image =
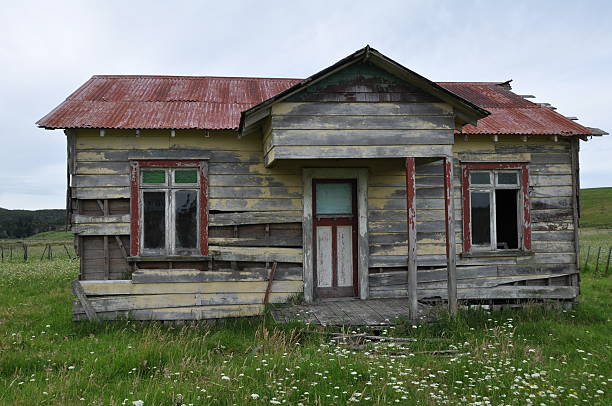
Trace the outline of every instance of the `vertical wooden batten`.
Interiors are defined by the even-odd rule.
[[[579,262],[580,252],[579,240],[580,198],[579,157],[580,140],[574,137],[571,141],[571,172],[572,182],[572,208],[574,232],[574,237],[575,259],[576,269],[580,272],[580,266]],[[574,286],[579,287],[579,279],[577,273],[571,276],[571,285]]]
[[[457,288],[456,265],[456,249],[454,223],[454,216],[453,181],[453,157],[446,157],[444,160],[444,182],[445,202],[446,244],[447,266],[447,278],[448,300],[449,312],[454,316],[457,312]]]
[[[417,252],[416,241],[417,237],[416,230],[416,192],[415,169],[415,157],[410,157],[406,159],[406,187],[407,209],[407,229],[408,255],[407,259],[408,279],[409,312],[411,320],[416,320],[418,316],[417,283]]]

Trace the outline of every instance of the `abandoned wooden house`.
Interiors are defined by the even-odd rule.
[[[546,105],[536,104],[511,91],[510,83],[470,82],[434,83],[367,46],[307,79],[147,76],[94,76],[36,124],[44,129],[63,129],[67,137],[67,206],[80,260],[80,279],[74,283],[74,318],[161,320],[218,318],[261,314],[265,303],[281,303],[302,296],[305,303],[342,297],[347,306],[370,299],[403,297],[411,316],[416,317],[417,301],[447,301],[452,312],[460,301],[511,303],[529,300],[575,301],[578,295],[579,141],[605,132],[581,125]]]

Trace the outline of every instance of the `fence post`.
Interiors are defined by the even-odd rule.
[[[596,259],[595,274],[598,272],[599,261],[600,259],[601,250],[601,246],[599,247],[598,248],[597,257]]]
[[[1,258],[1,262],[5,261],[4,260],[4,246],[0,246]]]
[[[587,266],[590,255],[591,250],[591,246],[589,246],[587,252],[586,258],[583,266],[583,267],[586,272],[586,266]]]
[[[27,262],[28,258],[28,248],[26,244],[24,243],[23,242],[24,257],[24,261]]]
[[[48,257],[49,261],[50,260],[53,258],[52,249],[52,244],[49,244]]]
[[[608,253],[607,262],[605,270],[605,275],[607,275],[609,270],[610,264],[610,259],[612,252],[612,246],[610,247],[609,248]]]

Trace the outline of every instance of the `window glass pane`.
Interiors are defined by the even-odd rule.
[[[352,184],[348,183],[316,183],[316,210],[317,214],[352,214]]]
[[[158,249],[165,247],[165,221],[166,203],[165,192],[143,192],[143,217],[144,221],[143,228],[143,240],[144,248]]]
[[[518,249],[518,212],[517,208],[518,202],[518,189],[499,189],[495,191],[496,197],[496,223],[497,249]]]
[[[175,192],[175,244],[176,248],[197,248],[197,191],[193,190],[180,190]]]
[[[472,244],[477,245],[489,245],[491,240],[490,231],[490,194],[486,192],[471,192],[471,218]]]
[[[142,183],[157,184],[165,184],[166,180],[166,170],[143,170],[142,173]]]
[[[490,178],[490,173],[488,172],[471,172],[470,175],[470,183],[473,184],[489,184],[491,183]]]
[[[514,185],[518,184],[518,173],[516,172],[501,172],[497,173],[497,183],[500,185]]]
[[[174,174],[174,182],[177,184],[192,184],[197,183],[197,170],[176,170]]]

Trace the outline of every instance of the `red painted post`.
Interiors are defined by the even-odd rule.
[[[130,256],[137,256],[139,252],[139,167],[137,162],[132,162],[131,167],[130,181],[131,185],[130,217],[131,221],[130,240]]]
[[[456,266],[456,250],[454,224],[454,215],[453,192],[452,181],[453,183],[453,161],[451,156],[444,158],[444,181],[445,203],[446,242],[447,268],[447,280],[448,300],[449,312],[454,316],[457,312],[457,289]]]
[[[418,316],[417,281],[417,261],[416,238],[416,195],[415,172],[415,157],[406,158],[406,187],[407,209],[407,230],[408,252],[407,264],[408,272],[408,286],[409,308],[409,316],[411,320],[416,320]]]

